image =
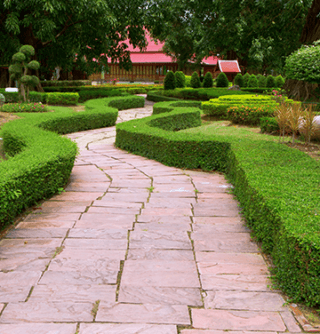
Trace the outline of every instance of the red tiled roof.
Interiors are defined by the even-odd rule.
[[[205,65],[217,65],[218,59],[219,58],[215,56],[211,56],[209,57],[203,58],[202,63]]]
[[[221,72],[228,73],[240,73],[241,71],[239,67],[238,61],[236,60],[219,60],[218,63],[219,68]]]
[[[151,39],[151,37],[147,31],[146,33],[147,47],[145,51],[143,52],[162,52],[162,49],[165,43],[159,41],[155,42],[155,41]],[[132,44],[129,43],[129,40],[124,41],[124,43],[128,45],[128,49],[127,50],[131,52],[136,52],[140,53],[141,52],[139,48],[138,47],[134,48]]]
[[[131,53],[130,56],[132,63],[175,63],[175,61],[169,56],[163,53]]]

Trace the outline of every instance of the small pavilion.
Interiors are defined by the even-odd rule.
[[[221,72],[225,73],[229,81],[233,82],[234,79],[237,73],[241,73],[241,71],[237,60],[218,60],[218,65],[219,73]]]

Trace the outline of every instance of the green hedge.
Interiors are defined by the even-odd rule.
[[[48,104],[53,105],[76,105],[78,102],[79,98],[79,94],[77,93],[46,93],[46,99]]]
[[[171,117],[174,122],[173,114],[178,118],[179,112],[175,110],[170,112],[124,123],[118,124],[117,129],[116,146],[133,153],[157,160],[167,165],[183,168],[201,168],[205,170],[217,170],[226,173],[228,177],[235,187],[234,191],[243,209],[243,213],[257,240],[261,241],[263,249],[272,255],[276,267],[274,273],[279,286],[291,297],[298,301],[304,301],[309,305],[320,305],[320,190],[319,184],[320,174],[320,163],[314,160],[301,151],[295,150],[267,139],[257,140],[229,135],[221,136],[217,135],[205,136],[200,131],[195,134],[182,131],[173,132],[149,126],[155,119],[161,125],[161,118]],[[186,111],[180,114],[185,115]]]
[[[156,102],[169,101],[175,101],[179,100],[178,98],[174,98],[161,95],[158,94],[154,92],[148,92],[147,97],[146,99],[150,101]]]
[[[143,97],[130,96],[88,101],[86,107],[86,111],[76,112],[67,108],[55,107],[56,112],[35,114],[18,114],[22,119],[12,121],[3,125],[0,135],[3,139],[4,150],[9,159],[0,163],[0,225],[4,226],[11,222],[21,211],[40,200],[51,196],[67,183],[77,152],[76,144],[69,140],[58,135],[72,132],[98,128],[114,125],[117,118],[118,110],[109,106],[127,107],[141,105]]]
[[[153,115],[163,113],[172,111],[174,108],[181,107],[186,107],[188,108],[195,107],[199,109],[202,109],[201,102],[197,101],[177,101],[175,102],[161,102],[154,104],[153,109]]]
[[[42,88],[43,87],[57,87],[76,86],[80,86],[91,85],[91,81],[89,80],[60,80],[62,81],[56,80],[49,80],[47,81],[41,81]]]
[[[279,133],[280,129],[277,121],[275,117],[261,117],[260,120],[260,128],[262,133],[267,133],[272,134]]]

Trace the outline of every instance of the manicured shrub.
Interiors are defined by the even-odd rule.
[[[3,112],[15,113],[20,112],[26,112],[30,113],[30,112],[34,113],[41,112],[47,112],[48,110],[48,106],[41,103],[9,103],[4,105],[3,105],[0,110]]]
[[[82,89],[78,92],[79,96],[79,102],[84,102],[88,100],[101,98],[105,98],[115,96],[120,96],[124,94],[123,90],[115,89],[96,88],[94,89]]]
[[[51,105],[76,105],[78,102],[79,98],[79,94],[77,93],[47,93],[46,95],[47,99],[47,103]]]
[[[248,82],[250,78],[251,77],[249,73],[248,72],[243,75],[244,86],[242,87],[248,87]]]
[[[175,76],[176,88],[184,88],[186,85],[185,75],[182,71],[178,71],[174,74]]]
[[[260,128],[262,133],[275,134],[279,133],[279,126],[277,121],[275,117],[263,117],[261,118],[260,119]]]
[[[240,105],[242,106],[236,106],[228,108],[227,113],[227,118],[233,122],[235,124],[252,125],[252,126],[261,124],[260,123],[260,118],[263,117],[272,117],[274,114],[274,107],[270,106],[246,106]]]
[[[244,81],[243,77],[241,73],[238,73],[235,77],[235,85],[238,85],[240,87],[244,87]]]
[[[275,86],[279,88],[282,88],[285,83],[285,79],[280,75],[278,75],[275,79]]]
[[[164,82],[164,89],[167,90],[171,90],[175,89],[176,86],[175,77],[174,73],[172,71],[168,71],[165,77]]]
[[[71,86],[75,87],[76,86],[80,86],[91,85],[91,81],[89,80],[50,80],[46,81],[41,81],[42,88],[43,87],[64,87]]]
[[[153,109],[153,115],[172,111],[176,108],[177,108],[188,107],[186,108],[195,107],[201,109],[202,109],[201,102],[199,101],[179,101],[175,102],[169,101],[167,102],[161,102],[154,104]]]
[[[274,76],[270,75],[269,76],[268,74],[266,83],[267,87],[272,88],[272,87],[276,87],[275,80]]]
[[[250,78],[247,85],[250,88],[254,88],[258,87],[258,81],[255,75],[253,73],[250,77]]]
[[[199,77],[198,72],[194,71],[191,77],[191,81],[190,83],[192,88],[200,88],[201,86],[200,78]]]
[[[266,88],[267,86],[267,78],[265,76],[261,75],[258,79],[258,86],[262,88]]]
[[[205,88],[209,88],[213,87],[213,81],[212,74],[209,72],[207,72],[204,77],[203,83],[203,87]]]
[[[216,80],[216,87],[227,87],[229,86],[229,82],[227,77],[225,73],[221,72],[218,76]]]
[[[191,76],[185,76],[185,81],[186,85],[184,86],[188,87],[191,87]]]

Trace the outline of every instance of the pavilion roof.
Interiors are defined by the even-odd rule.
[[[228,73],[241,73],[241,71],[237,60],[218,60],[218,65],[221,72]]]

